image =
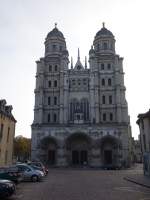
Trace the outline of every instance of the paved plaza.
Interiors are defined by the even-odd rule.
[[[22,183],[17,186],[17,194],[11,199],[16,200],[22,199],[20,200],[150,200],[150,188],[143,187],[134,183],[124,180],[124,177],[132,175],[142,174],[142,170],[137,168],[138,169],[123,170],[117,171],[105,170],[79,169],[50,169],[48,175],[42,182],[38,183]]]

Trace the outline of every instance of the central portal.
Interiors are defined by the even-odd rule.
[[[112,163],[112,151],[110,150],[105,150],[104,153],[104,164],[107,165],[111,165]]]
[[[75,165],[87,165],[88,163],[88,154],[86,150],[79,151],[75,150],[73,150],[72,153],[72,164]]]
[[[68,164],[72,166],[84,166],[89,164],[90,160],[90,153],[91,141],[88,135],[80,133],[76,133],[69,136],[66,141],[67,149],[68,160]]]

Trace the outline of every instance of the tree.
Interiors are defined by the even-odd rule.
[[[30,159],[31,151],[31,140],[30,138],[26,138],[21,135],[20,135],[14,138],[14,155],[18,162],[19,161],[23,161],[28,160]]]

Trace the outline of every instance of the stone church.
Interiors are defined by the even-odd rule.
[[[50,165],[57,166],[82,166],[86,165],[91,167],[114,166],[120,165],[129,166],[131,158],[131,135],[130,118],[128,114],[128,107],[125,95],[123,64],[123,58],[116,54],[115,49],[115,38],[112,32],[107,29],[103,22],[103,27],[96,34],[89,53],[88,65],[85,58],[85,64],[81,63],[79,51],[77,61],[73,66],[72,58],[69,62],[69,55],[63,33],[58,29],[56,23],[53,30],[49,32],[45,40],[45,56],[36,61],[37,66],[35,96],[34,119],[32,126],[32,159],[41,161]]]

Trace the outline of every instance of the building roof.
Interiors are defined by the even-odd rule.
[[[10,118],[12,121],[17,122],[12,114],[12,112],[11,112],[13,108],[10,104],[9,106],[5,104],[7,103],[5,99],[1,99],[0,102],[0,114],[5,116],[6,117]]]
[[[102,29],[97,32],[95,37],[103,36],[114,37],[111,31],[110,31],[106,28],[104,23],[103,22],[103,27],[101,28]]]
[[[144,118],[150,118],[150,108],[149,111],[145,113],[141,114],[138,115],[137,125],[138,124],[140,123],[138,122]]]
[[[57,28],[57,23],[55,23],[55,28],[53,30],[48,33],[47,38],[52,37],[60,37],[64,39],[64,36],[62,32],[58,30],[60,29]]]

